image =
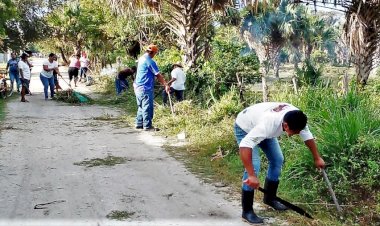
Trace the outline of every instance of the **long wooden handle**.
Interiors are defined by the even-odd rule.
[[[174,111],[171,99],[171,96],[170,91],[168,94],[170,106],[172,115],[174,115]]]
[[[321,170],[325,181],[328,187],[328,189],[331,195],[337,210],[340,214],[342,213],[342,209],[339,204],[335,194],[332,188],[332,186],[330,182],[324,169]]]

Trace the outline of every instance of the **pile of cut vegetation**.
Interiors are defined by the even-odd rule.
[[[56,94],[56,100],[59,101],[63,101],[61,102],[76,104],[88,103],[92,100],[87,96],[85,95],[80,93],[73,90],[65,90],[61,91]]]

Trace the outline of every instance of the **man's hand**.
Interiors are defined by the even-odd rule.
[[[169,85],[165,85],[165,89],[166,93],[170,94],[170,86]]]
[[[325,168],[325,164],[324,160],[320,157],[316,159],[315,159],[314,163],[315,163],[316,168],[320,169]]]
[[[249,176],[248,179],[247,179],[242,182],[246,184],[250,187],[254,189],[258,189],[260,187],[260,183],[257,177],[255,176]]]

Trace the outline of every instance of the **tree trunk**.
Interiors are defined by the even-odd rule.
[[[67,66],[69,64],[68,60],[66,58],[64,51],[62,47],[59,47],[59,49],[62,59],[65,63]]]
[[[269,91],[268,86],[266,80],[266,76],[263,75],[262,78],[262,86],[263,98],[263,102],[268,102],[269,100]]]
[[[274,60],[274,74],[276,79],[279,79],[279,71],[281,63],[280,60],[280,54],[278,53],[277,52]]]

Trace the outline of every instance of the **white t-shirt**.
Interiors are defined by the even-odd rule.
[[[170,86],[176,90],[185,90],[185,85],[184,85],[186,80],[186,76],[182,69],[178,67],[173,70],[172,70],[171,74],[172,78],[176,78],[176,80]]]
[[[299,109],[290,104],[286,103],[270,102],[264,102],[249,107],[239,113],[235,122],[241,129],[248,133],[242,140],[239,147],[247,147],[252,148],[258,144],[265,139],[278,137],[284,133],[282,126],[284,116],[287,112]],[[309,130],[307,125],[300,133],[301,138],[305,141],[308,140],[313,139],[313,136]]]
[[[49,62],[50,61],[46,59],[43,63],[43,65],[47,65],[49,70],[50,69],[57,68],[58,66],[58,65],[57,61]],[[53,75],[53,70],[49,71],[42,70],[41,73],[41,75],[47,78],[51,78]]]
[[[83,67],[88,68],[89,64],[89,59],[87,58],[81,57],[80,59],[81,67]]]
[[[31,76],[31,72],[28,64],[21,60],[18,62],[18,66],[19,70],[21,70],[23,74],[24,79],[26,79],[30,80]],[[20,77],[21,79],[21,74]]]

